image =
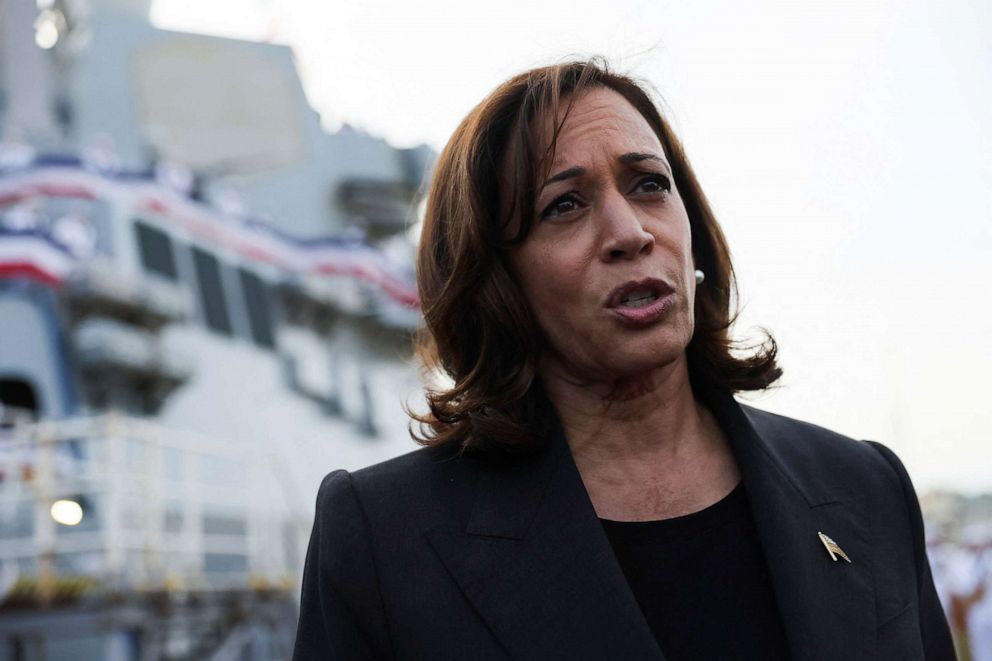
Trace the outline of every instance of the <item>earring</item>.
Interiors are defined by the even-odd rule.
[[[702,270],[696,269],[695,272],[695,280],[697,285],[702,284],[705,279],[705,274]]]

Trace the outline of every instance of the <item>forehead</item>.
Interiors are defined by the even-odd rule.
[[[618,92],[608,88],[592,88],[574,99],[566,117],[567,103],[558,111],[557,122],[565,118],[556,145],[553,167],[562,164],[571,164],[589,156],[592,151],[607,151],[615,154],[650,151],[664,156],[664,151],[657,136],[640,112]],[[550,123],[545,123],[545,131],[550,129]]]

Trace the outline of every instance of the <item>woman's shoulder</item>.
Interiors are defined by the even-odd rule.
[[[801,439],[803,443],[809,444],[816,448],[827,447],[834,449],[840,448],[850,451],[860,446],[860,442],[853,438],[816,424],[746,405],[739,405],[748,419],[760,434],[773,439],[784,440],[788,438]]]
[[[880,442],[857,440],[818,425],[742,405],[743,412],[762,441],[761,445],[781,470],[813,504],[856,503],[869,519],[891,530],[895,530],[897,521],[903,522],[902,534],[913,542],[918,564],[923,562],[923,526],[919,503],[910,477],[904,465],[894,452]]]
[[[819,425],[748,406],[740,405],[746,417],[774,455],[793,469],[825,476],[842,477],[845,482],[869,479],[876,481],[882,479],[893,485],[897,483],[908,483],[909,479],[904,466],[895,453],[882,443],[871,440],[859,440]]]
[[[457,480],[460,475],[465,472],[465,461],[455,446],[443,446],[439,447],[422,447],[392,458],[351,472],[351,479],[361,491],[388,491],[392,490],[405,491],[422,488],[431,482]]]
[[[328,474],[322,482],[317,499],[318,511],[325,513],[337,511],[359,515],[370,523],[382,523],[385,518],[398,527],[415,522],[421,526],[436,522],[449,521],[465,509],[468,490],[475,479],[473,472],[467,465],[469,461],[459,455],[457,449],[443,448],[422,448],[382,462],[353,471],[337,470]]]

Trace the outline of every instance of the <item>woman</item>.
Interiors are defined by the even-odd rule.
[[[323,481],[305,570],[296,658],[953,659],[950,636],[930,576],[918,503],[901,462],[882,445],[854,441],[820,428],[739,405],[733,393],[766,388],[780,376],[773,340],[743,350],[730,340],[734,279],[726,242],[675,136],[641,86],[595,62],[579,62],[532,70],[505,82],[464,119],[439,159],[429,198],[417,267],[426,329],[420,352],[428,367],[451,380],[428,391],[429,414],[417,417],[425,449],[352,474],[337,470]]]

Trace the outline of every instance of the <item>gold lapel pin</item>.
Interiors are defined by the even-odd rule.
[[[837,557],[838,555],[849,563],[852,563],[850,559],[844,551],[828,536],[821,532],[818,532],[819,539],[825,547],[833,561],[837,562]]]

